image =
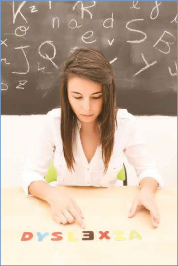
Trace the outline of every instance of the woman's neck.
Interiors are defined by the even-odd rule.
[[[81,122],[81,132],[86,133],[97,133],[99,128],[98,127],[98,122],[96,121],[92,121],[94,122],[88,123]]]

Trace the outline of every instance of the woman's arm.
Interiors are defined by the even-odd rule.
[[[46,181],[43,181],[39,180],[41,181],[36,181],[31,183],[28,189],[29,190],[29,194],[30,194],[38,198],[48,202],[49,204],[50,200],[50,199],[55,189],[55,188],[49,185]]]
[[[143,190],[148,191],[154,194],[156,191],[159,185],[159,184],[154,178],[150,177],[147,177],[143,178],[140,182],[140,189]]]

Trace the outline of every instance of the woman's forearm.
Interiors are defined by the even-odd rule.
[[[51,196],[53,193],[55,189],[55,188],[49,185],[46,181],[41,181],[41,180],[39,181],[35,181],[30,184],[29,189],[29,193],[36,197],[46,201],[49,203]]]
[[[150,177],[147,177],[143,178],[140,182],[140,188],[141,190],[145,190],[154,194],[156,192],[157,188],[159,185],[158,183],[154,178]]]

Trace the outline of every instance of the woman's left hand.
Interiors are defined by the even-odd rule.
[[[139,193],[134,200],[128,216],[130,218],[132,218],[135,214],[138,208],[143,205],[144,207],[150,211],[151,219],[152,223],[154,227],[157,227],[160,221],[160,217],[159,212],[154,199],[154,193],[149,190],[146,188],[142,188]]]

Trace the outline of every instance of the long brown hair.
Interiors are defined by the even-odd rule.
[[[114,79],[114,75],[113,70],[110,64],[107,60],[102,53],[93,48],[89,47],[87,48],[79,48],[74,51],[64,63],[62,71],[60,78],[60,96],[61,118],[61,136],[63,144],[63,151],[66,163],[69,170],[74,170],[73,163],[74,165],[75,161],[72,148],[75,141],[77,122],[77,118],[70,105],[68,98],[67,90],[67,86],[68,78],[74,76],[85,78],[92,81],[102,85],[103,101],[102,110],[100,114],[97,118],[100,124],[100,131],[101,137],[100,141],[102,149],[102,158],[105,166],[104,173],[107,171],[109,162],[113,151],[114,141],[115,127],[117,126],[116,113],[117,115],[116,102],[116,91]]]

